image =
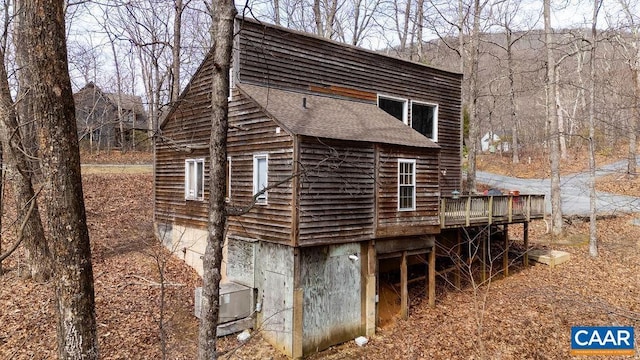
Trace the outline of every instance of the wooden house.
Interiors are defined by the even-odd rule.
[[[128,148],[137,131],[147,133],[147,117],[143,105],[141,97],[133,95],[103,92],[98,86],[91,82],[74,94],[74,99],[76,107],[76,119],[78,131],[78,138],[93,149]],[[123,137],[126,143],[121,144]],[[120,137],[123,131],[125,136]]]
[[[270,190],[258,197],[255,206],[246,215],[229,218],[223,266],[224,279],[257,289],[256,324],[272,344],[290,356],[299,357],[354,338],[375,333],[378,273],[383,266],[395,266],[402,271],[403,309],[406,313],[407,263],[427,259],[430,302],[434,302],[435,238],[441,231],[441,221],[456,219],[440,215],[442,197],[461,187],[461,74],[450,72],[271,25],[237,19],[229,110],[227,198],[231,206],[245,206],[266,186]],[[155,173],[155,221],[158,238],[200,272],[206,237],[207,209],[208,153],[212,57],[207,57],[162,123],[156,146]]]

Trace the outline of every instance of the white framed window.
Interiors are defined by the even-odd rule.
[[[233,59],[230,64],[229,71],[229,85],[227,101],[232,101],[232,95],[233,89],[235,85],[234,77],[233,64]]]
[[[268,187],[268,154],[255,154],[253,157],[253,195],[256,195],[264,189]],[[265,192],[261,194],[256,198],[256,204],[267,204],[267,192]]]
[[[232,163],[231,160],[231,156],[227,157],[226,170],[226,189],[227,193],[226,196],[225,201],[229,202],[231,199],[231,167]]]
[[[188,200],[204,201],[204,158],[200,158],[196,159],[185,159],[185,199]]]
[[[416,159],[398,159],[398,211],[412,211],[416,209]]]
[[[438,105],[436,104],[413,101],[411,103],[411,127],[436,143],[438,140]]]
[[[408,125],[408,100],[406,99],[380,95],[377,96],[378,107],[399,120]]]

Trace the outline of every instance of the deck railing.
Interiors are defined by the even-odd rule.
[[[469,196],[451,197],[441,197],[441,227],[444,228],[500,223],[527,222],[533,219],[540,219],[544,217],[545,209],[545,200],[544,195],[496,195],[492,196],[474,195]]]

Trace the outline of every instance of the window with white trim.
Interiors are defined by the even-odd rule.
[[[411,127],[430,139],[437,142],[438,134],[438,106],[433,104],[411,101]]]
[[[410,211],[415,210],[416,206],[416,167],[415,169],[416,159],[398,159],[398,211]]]
[[[268,154],[257,154],[253,156],[253,194],[256,195],[264,189],[268,187]],[[257,204],[267,204],[267,192],[265,192],[261,194],[255,199]]]
[[[408,100],[404,99],[378,95],[378,107],[399,120],[408,125]]]
[[[185,159],[185,200],[196,200],[200,201],[204,200],[204,161],[203,157],[198,159]]]
[[[231,157],[227,157],[226,170],[226,177],[227,175],[226,182],[226,188],[227,192],[226,196],[225,201],[229,202],[231,199]]]

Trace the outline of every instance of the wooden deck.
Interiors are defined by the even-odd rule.
[[[440,222],[442,229],[456,228],[480,225],[496,224],[525,223],[535,219],[543,219],[545,212],[545,199],[544,195],[498,195],[494,196],[478,195],[469,195],[456,198],[450,197],[441,197]]]

